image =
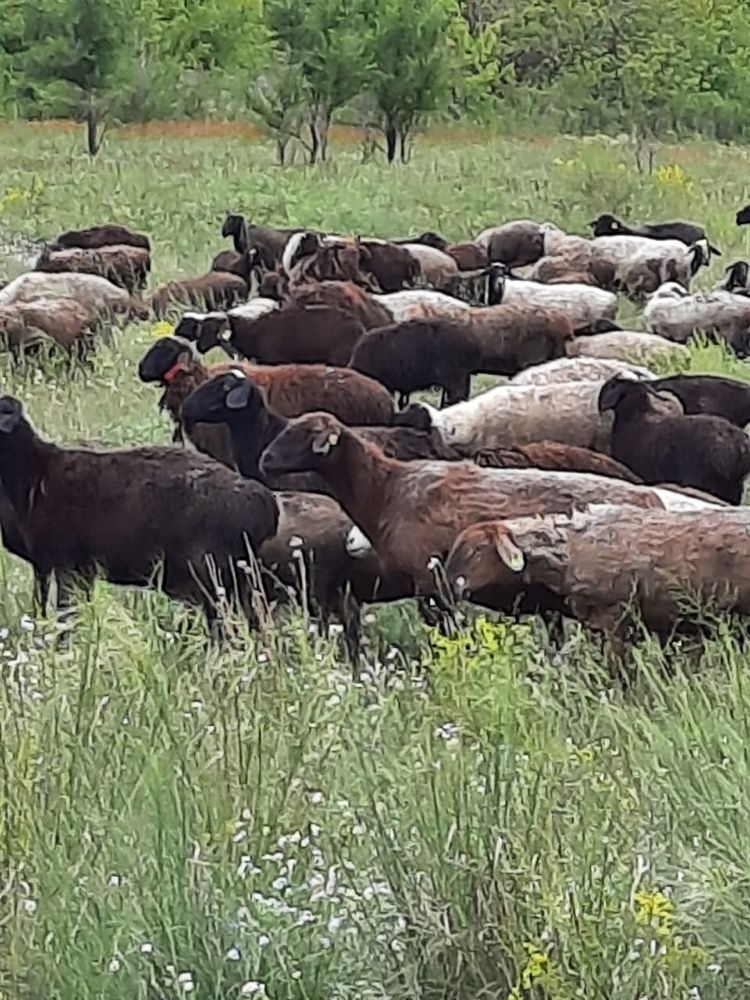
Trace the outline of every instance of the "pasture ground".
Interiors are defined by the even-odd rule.
[[[663,1000],[715,1000],[750,996],[750,688],[746,635],[719,621],[699,660],[682,644],[664,654],[646,639],[632,651],[630,688],[611,685],[596,645],[575,633],[563,653],[553,653],[535,626],[475,618],[465,634],[451,641],[431,635],[407,608],[377,609],[369,626],[369,667],[355,684],[334,638],[316,637],[301,614],[261,639],[243,635],[228,653],[211,652],[190,614],[153,594],[117,592],[100,583],[69,648],[53,647],[54,623],[30,618],[31,581],[26,568],[2,553],[0,565],[0,1000],[164,1000],[190,994],[202,1000],[265,996],[274,1000]],[[748,200],[750,152],[701,143],[657,149],[654,174],[640,174],[627,144],[597,139],[489,138],[467,132],[420,143],[408,168],[361,162],[356,147],[335,148],[333,163],[319,169],[273,167],[270,148],[241,138],[113,134],[95,164],[82,155],[80,134],[26,126],[0,130],[0,278],[22,271],[23,241],[110,219],[152,234],[156,281],[202,271],[223,242],[218,234],[224,212],[239,209],[258,220],[392,236],[433,228],[456,240],[513,216],[548,219],[575,231],[604,209],[639,219],[681,217],[704,222],[725,256],[702,282],[713,282],[726,262],[748,254],[747,231],[734,228],[734,211]],[[38,427],[53,439],[118,445],[169,440],[169,426],[156,409],[156,393],[136,380],[135,363],[154,336],[152,324],[129,327],[87,372],[68,380],[61,366],[18,373],[2,362],[2,388],[21,397]],[[743,375],[745,367],[716,348],[696,348],[690,369]]]

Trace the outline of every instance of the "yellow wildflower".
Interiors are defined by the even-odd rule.
[[[152,335],[157,339],[173,335],[175,328],[174,324],[167,321],[159,321],[152,327]]]
[[[678,164],[661,165],[656,170],[655,175],[658,182],[664,186],[683,187],[688,186],[688,177],[686,171]]]
[[[671,933],[674,914],[674,904],[662,892],[657,890],[650,892],[643,890],[635,894],[635,917],[636,923],[649,926],[660,936],[667,936]]]
[[[550,965],[550,960],[548,955],[537,950],[530,950],[528,960],[521,977],[521,984],[525,990],[530,990],[534,983],[546,976],[549,971]]]

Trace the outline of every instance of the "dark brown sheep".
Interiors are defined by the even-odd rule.
[[[504,264],[511,268],[533,264],[545,254],[545,226],[530,220],[516,220],[496,227],[491,227],[481,232],[474,241],[479,247],[486,250],[490,261]]]
[[[42,578],[55,574],[58,586],[58,605],[64,608],[70,603],[73,583],[91,584],[99,571],[112,583],[131,586],[158,586],[169,595],[202,607],[211,627],[220,619],[218,584],[223,587],[229,600],[237,599],[249,611],[249,594],[241,594],[237,582],[245,579],[238,564],[277,530],[278,509],[271,493],[259,483],[250,483],[211,460],[179,449],[154,447],[107,451],[62,448],[40,439],[25,416],[19,401],[7,396],[0,398],[0,476],[19,523],[32,565]]]
[[[223,272],[236,275],[243,279],[250,289],[256,277],[256,273],[260,268],[257,251],[253,250],[240,254],[233,250],[223,251],[216,255],[212,261],[210,272]]]
[[[460,271],[469,271],[482,269],[486,267],[490,264],[489,254],[485,248],[471,242],[450,245],[445,250],[456,262]]]
[[[399,406],[406,407],[412,392],[439,387],[443,390],[443,404],[449,405],[469,398],[471,374],[481,370],[482,350],[469,331],[465,323],[449,320],[416,319],[367,332],[357,343],[349,363],[351,367],[377,380],[399,396]]]
[[[529,308],[520,303],[472,309],[468,317],[468,329],[481,351],[481,372],[504,375],[514,375],[528,367],[565,356],[567,344],[572,341],[574,334],[573,322],[564,311],[548,307]]]
[[[566,612],[589,626],[625,639],[635,612],[647,627],[665,639],[674,631],[698,630],[703,609],[746,615],[750,613],[750,513],[747,509],[725,511],[718,517],[714,511],[673,512],[609,505],[602,508],[573,514],[495,521],[473,526],[459,536],[445,567],[449,580],[458,591],[481,592],[493,587],[518,590],[529,587],[550,593],[564,604]]]
[[[561,471],[589,473],[634,483],[642,482],[629,468],[606,455],[588,448],[579,447],[552,441],[541,441],[524,445],[480,451],[474,456],[474,460],[480,467],[503,468],[536,468],[551,471]]]
[[[171,308],[180,305],[190,305],[208,310],[229,308],[246,299],[248,292],[247,282],[238,275],[226,272],[214,271],[195,278],[169,282],[161,286],[154,292],[151,302],[153,313],[158,318],[163,318]]]
[[[699,375],[675,375],[653,380],[650,384],[653,389],[660,392],[668,392],[678,398],[686,414],[709,414],[722,417],[739,427],[746,427],[750,422],[750,384],[742,380],[721,376]]]
[[[145,288],[151,268],[151,258],[148,250],[123,244],[91,249],[74,248],[59,250],[45,248],[35,264],[35,270],[50,273],[59,273],[68,272],[94,274],[102,276],[118,286],[127,290],[131,295]]]
[[[419,262],[409,250],[397,244],[363,240],[360,244],[360,270],[373,278],[376,284],[383,293],[395,292],[412,286],[418,281],[421,271]]]
[[[229,315],[227,330],[226,323],[202,324],[197,346],[201,354],[219,345],[244,357],[265,364],[304,363],[321,363],[346,366],[356,344],[365,332],[361,323],[355,318],[339,310],[320,306],[303,307],[292,302],[277,310],[256,319]]]
[[[51,249],[56,250],[76,248],[93,249],[116,245],[124,245],[141,248],[150,252],[150,242],[146,235],[137,233],[126,227],[115,224],[106,224],[81,230],[73,230],[64,232],[52,242]]]
[[[221,236],[232,237],[235,251],[241,254],[253,249],[257,250],[259,263],[268,270],[273,270],[280,264],[285,246],[290,237],[301,230],[297,228],[279,228],[257,225],[248,222],[243,215],[231,213],[226,216],[222,227]]]
[[[317,413],[294,420],[265,451],[260,464],[264,475],[278,475],[294,471],[316,471],[324,477],[339,503],[374,545],[386,574],[404,574],[413,580],[421,593],[433,593],[434,585],[429,566],[433,557],[445,557],[460,532],[473,523],[498,517],[571,510],[599,502],[620,502],[649,507],[664,506],[656,491],[620,481],[580,474],[531,470],[487,470],[468,463],[420,462],[405,463],[386,457],[382,450],[329,415]]]
[[[745,478],[750,472],[750,442],[744,432],[723,418],[710,415],[677,415],[663,412],[662,398],[649,383],[613,378],[602,387],[599,397],[599,412],[613,410],[614,416],[611,443],[612,456],[627,466],[649,484],[669,482],[698,489],[735,504],[741,503]]]
[[[337,309],[354,317],[360,322],[365,330],[369,330],[390,325],[393,319],[392,314],[382,305],[374,300],[368,292],[352,282],[327,281],[296,286],[291,293],[291,301],[301,307],[316,305]]]

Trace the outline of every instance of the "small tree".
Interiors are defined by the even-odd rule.
[[[305,142],[302,132],[308,103],[308,95],[305,82],[299,70],[289,62],[285,56],[280,55],[276,62],[258,79],[249,96],[248,103],[253,114],[274,137],[279,165],[285,166],[288,146],[292,140],[297,140],[310,151],[309,144]]]
[[[361,90],[369,69],[366,24],[358,0],[269,0],[266,10],[267,22],[274,41],[287,56],[290,64],[298,68],[306,86],[308,107],[307,122],[310,137],[308,147],[310,164],[327,159],[330,127],[335,111],[356,96]]]
[[[401,161],[407,160],[409,136],[422,118],[436,109],[447,94],[451,59],[448,41],[451,18],[451,5],[445,0],[380,0],[373,14],[372,26],[373,80],[370,90],[380,120],[378,124],[385,136],[387,161],[392,163],[400,150]]]

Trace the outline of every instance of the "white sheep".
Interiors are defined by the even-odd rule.
[[[639,380],[650,380],[657,376],[647,368],[630,364],[624,361],[612,360],[590,357],[567,357],[553,360],[528,368],[511,378],[511,385],[548,385],[574,382],[604,380],[617,376],[624,377],[632,377]],[[585,340],[592,338],[579,338]]]
[[[431,317],[466,318],[472,308],[470,304],[440,291],[429,289],[410,289],[386,294],[374,294],[371,298],[386,308],[393,317],[393,322],[399,323],[411,320]]]
[[[101,276],[75,272],[48,273],[33,271],[21,275],[0,289],[0,306],[12,305],[19,302],[29,302],[41,298],[61,299],[70,298],[77,300],[85,307],[103,312],[129,312],[133,306],[133,301],[129,293]]]
[[[704,332],[724,338],[737,352],[745,352],[747,345],[747,336],[750,329],[750,297],[721,290],[690,294],[678,283],[665,283],[651,296],[644,309],[644,319],[649,332],[679,343],[686,343],[695,332]]]
[[[576,358],[609,359],[635,363],[648,364],[660,361],[674,361],[689,356],[688,348],[656,334],[633,331],[613,331],[610,332],[575,338],[566,345],[566,351],[569,357]]]
[[[458,264],[450,255],[434,247],[423,244],[408,243],[403,244],[403,248],[409,251],[419,264],[422,280],[427,284],[436,289],[450,288],[459,272]]]
[[[577,283],[558,283],[550,285],[539,282],[513,279],[505,281],[502,304],[522,306],[531,310],[550,307],[568,316],[576,332],[595,332],[602,327],[612,326],[617,313],[618,303],[616,294],[599,288]]]

